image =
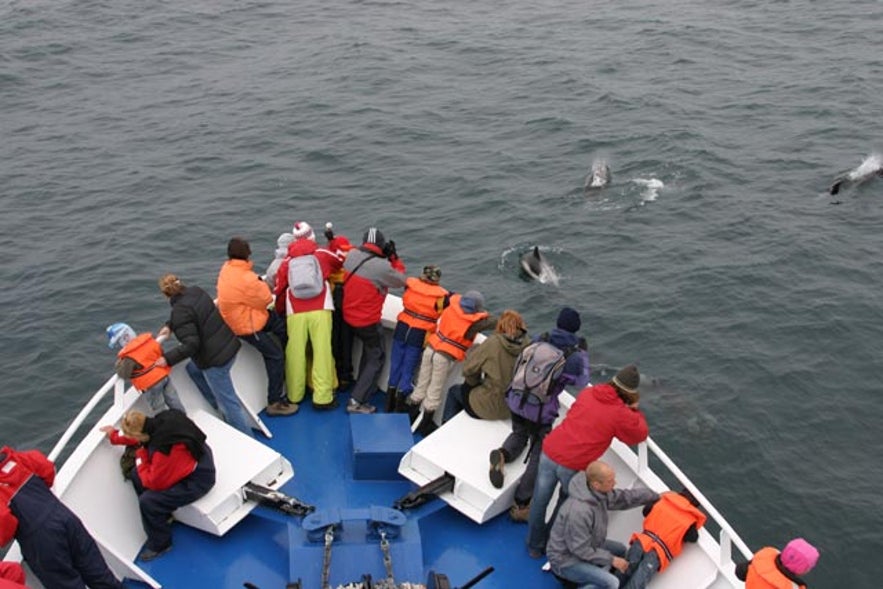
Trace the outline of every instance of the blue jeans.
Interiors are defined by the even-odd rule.
[[[170,378],[167,377],[162,380],[142,393],[153,415],[154,415],[166,409],[176,409],[186,414],[184,407]]]
[[[398,322],[394,333],[390,361],[390,369],[388,381],[388,386],[397,389],[401,394],[408,396],[414,389],[414,374],[421,360],[426,333],[425,330],[413,328],[402,322]]]
[[[629,562],[629,567],[623,577],[623,582],[622,589],[645,589],[655,575],[658,571],[660,563],[658,553],[652,549],[645,553],[642,546],[638,541],[633,541],[629,548],[626,557]]]
[[[443,410],[442,424],[446,422],[465,408],[463,389],[464,385],[454,385],[449,388],[448,393]]]
[[[544,554],[549,532],[560,507],[567,495],[568,486],[572,478],[578,471],[559,465],[551,459],[541,451],[530,509],[528,523],[528,547],[531,552]],[[548,505],[553,495],[555,487],[560,482],[559,498],[551,518],[547,525],[545,518]]]
[[[557,575],[578,584],[580,589],[619,589],[619,579],[605,568],[584,561],[580,561],[567,567],[563,567],[555,571]],[[608,540],[604,542],[603,547],[615,555],[622,557],[626,552],[625,546],[618,542]]]
[[[285,322],[278,314],[271,312],[267,322],[263,329],[253,334],[240,336],[241,339],[247,342],[260,352],[263,358],[268,378],[267,405],[284,400],[283,387],[285,372],[284,347],[287,342],[287,334]]]
[[[252,430],[245,412],[235,391],[230,375],[230,371],[235,360],[235,355],[225,364],[220,366],[201,369],[191,361],[186,365],[186,370],[201,393],[212,406],[220,411],[224,417],[225,421],[238,430],[252,437]]]

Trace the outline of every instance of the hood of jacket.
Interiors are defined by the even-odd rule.
[[[281,233],[277,239],[277,246],[274,253],[274,257],[277,259],[281,259],[285,258],[288,254],[288,246],[292,243],[293,239],[293,233]]]
[[[317,244],[315,241],[305,238],[301,238],[291,242],[288,247],[288,256],[295,257],[314,253],[318,248]]]
[[[549,332],[549,343],[550,343],[560,349],[577,346],[579,342],[579,337],[575,334],[556,327]]]
[[[522,331],[518,336],[514,338],[501,334],[499,334],[501,344],[504,350],[510,355],[514,357],[518,356],[525,346],[527,338],[526,332]]]

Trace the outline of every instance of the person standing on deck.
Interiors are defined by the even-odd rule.
[[[818,550],[803,538],[797,538],[790,541],[781,552],[772,547],[764,547],[756,553],[750,561],[738,564],[735,569],[736,578],[745,581],[745,589],[791,589],[796,588],[805,589],[807,585],[801,577],[811,571],[817,563],[819,556]]]
[[[531,557],[538,558],[545,552],[549,526],[546,522],[546,511],[557,484],[561,484],[558,507],[566,497],[570,479],[593,461],[601,457],[610,445],[614,437],[629,445],[638,444],[647,438],[649,431],[645,416],[639,409],[639,391],[640,375],[635,365],[628,365],[619,371],[610,382],[593,386],[582,391],[561,423],[548,434],[543,441],[528,519],[528,549]]]
[[[0,547],[5,546],[14,539],[18,541],[23,557],[42,584],[48,589],[122,589],[123,585],[116,579],[108,567],[96,543],[79,519],[51,490],[56,474],[53,463],[37,450],[18,451],[4,445],[0,450]]]
[[[288,333],[285,370],[289,399],[293,402],[302,402],[306,392],[307,346],[312,349],[311,378],[313,408],[319,410],[331,410],[339,405],[333,393],[335,372],[332,348],[332,322],[333,302],[328,278],[342,267],[342,260],[331,251],[317,246],[314,231],[308,223],[299,220],[293,227],[294,239],[288,247],[288,256],[280,265],[276,280],[277,306],[285,308]]]
[[[489,476],[492,484],[498,488],[502,488],[504,463],[512,462],[521,454],[525,447],[529,447],[526,468],[516,488],[514,503],[509,512],[511,519],[518,522],[528,522],[543,440],[550,430],[559,413],[558,395],[568,386],[580,390],[588,384],[590,371],[586,340],[576,335],[581,327],[581,317],[577,311],[569,307],[564,307],[559,311],[555,328],[534,338],[534,342],[545,342],[561,351],[566,359],[560,375],[550,387],[548,399],[536,413],[531,413],[522,403],[514,401],[508,392],[506,399],[511,411],[512,432],[504,441],[501,448],[491,451]]]
[[[347,411],[351,413],[373,413],[377,409],[368,402],[377,387],[377,379],[384,364],[384,342],[381,321],[383,305],[389,288],[400,288],[406,285],[405,267],[397,255],[394,241],[387,242],[379,230],[373,227],[365,232],[362,245],[357,249],[350,251],[344,263],[345,279],[343,287],[343,318],[352,331],[353,336],[361,341],[363,346],[358,377],[352,389]]]
[[[424,266],[421,277],[408,277],[402,298],[403,310],[399,313],[393,335],[393,341],[387,390],[386,411],[391,412],[395,410],[402,412],[406,410],[405,401],[414,389],[413,377],[425,345],[427,336],[435,331],[437,320],[448,303],[449,292],[439,285],[441,270],[435,265]]]
[[[273,296],[268,285],[252,270],[254,264],[250,261],[251,251],[249,243],[240,237],[232,237],[227,246],[228,260],[223,265],[217,278],[217,307],[221,315],[234,334],[250,344],[262,355],[266,370],[268,381],[266,414],[272,416],[291,415],[298,411],[298,406],[288,401],[283,392],[283,383],[285,364],[284,352],[287,339],[284,321],[276,314],[268,311],[268,307],[273,301]]]
[[[179,342],[178,346],[165,352],[156,362],[157,366],[172,366],[186,359],[190,359],[186,366],[186,370],[203,396],[215,409],[220,411],[226,422],[247,435],[252,435],[250,423],[237,395],[230,374],[231,369],[241,345],[239,340],[226,324],[208,294],[201,288],[194,286],[187,287],[175,274],[166,274],[159,281],[160,290],[167,297],[172,308],[169,321],[160,331],[160,335],[174,333]]]
[[[158,341],[149,333],[138,334],[126,323],[114,323],[106,329],[109,348],[121,347],[115,367],[118,376],[130,380],[132,385],[144,396],[151,411],[155,414],[167,408],[176,409],[185,413],[184,407],[170,378],[171,369],[167,366],[157,367],[156,363],[164,351]]]
[[[421,419],[415,430],[425,436],[435,431],[434,415],[444,401],[443,396],[449,375],[454,365],[464,359],[476,336],[479,332],[493,327],[498,321],[485,310],[483,297],[479,291],[469,291],[462,295],[455,294],[450,297],[450,304],[441,314],[436,331],[429,336],[427,345],[422,356],[417,384],[407,400],[409,411],[414,420]]]

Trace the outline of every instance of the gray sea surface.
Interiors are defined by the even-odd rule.
[[[654,436],[754,549],[802,536],[819,546],[822,560],[806,578],[813,587],[876,587],[883,574],[883,472],[880,468],[883,358],[883,178],[828,196],[831,181],[883,148],[883,4],[877,0],[835,1],[666,0],[634,1],[268,1],[0,0],[0,305],[3,327],[0,337],[0,443],[49,450],[87,399],[110,375],[114,357],[107,347],[103,329],[117,320],[155,331],[169,314],[155,280],[169,270],[212,291],[229,236],[247,236],[259,268],[271,261],[277,235],[301,218],[320,228],[327,220],[355,241],[373,224],[394,240],[412,275],[429,263],[439,264],[449,289],[483,291],[491,310],[518,309],[535,332],[550,328],[561,305],[579,308],[599,379],[629,362],[638,362],[645,382],[642,402]],[[562,275],[559,286],[524,281],[518,274],[518,255],[538,244]],[[596,156],[609,160],[613,184],[587,197],[583,180]]]

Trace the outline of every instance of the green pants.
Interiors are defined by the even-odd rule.
[[[306,394],[307,351],[308,343],[312,350],[311,384],[313,391],[313,404],[327,404],[333,401],[334,364],[331,345],[332,313],[329,309],[289,314],[287,318],[288,342],[285,355],[285,373],[288,398],[291,402],[300,403]]]

